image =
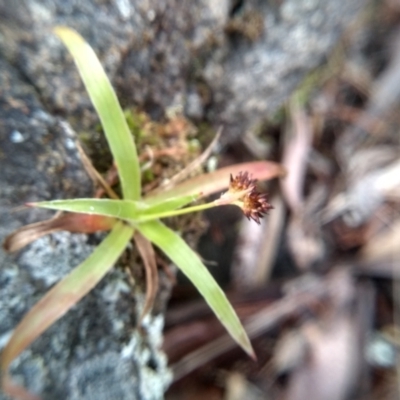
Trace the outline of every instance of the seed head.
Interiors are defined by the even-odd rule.
[[[258,182],[254,179],[251,179],[247,171],[243,172],[241,171],[234,179],[231,173],[230,177],[230,181],[229,190],[233,192],[236,192],[248,190],[254,190],[256,187],[256,182]]]
[[[260,193],[254,190],[244,197],[243,202],[242,209],[245,215],[249,220],[252,219],[258,224],[260,224],[260,217],[261,219],[267,212],[274,207],[268,203],[268,198],[267,194]]]
[[[268,203],[268,198],[267,194],[258,192],[256,184],[257,180],[251,178],[247,171],[241,172],[234,178],[231,174],[229,189],[221,198],[226,204],[234,204],[240,207],[243,211],[245,215],[249,220],[252,219],[258,224],[260,224],[260,220],[273,206]]]

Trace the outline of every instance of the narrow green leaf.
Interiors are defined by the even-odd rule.
[[[196,200],[200,196],[188,195],[169,199],[149,206],[144,202],[128,200],[102,199],[85,198],[83,199],[57,200],[47,201],[43,202],[27,203],[28,206],[51,209],[54,210],[88,214],[93,214],[116,218],[135,223],[139,221],[142,217],[151,217],[154,213],[155,217],[161,213],[166,212],[172,212]]]
[[[139,224],[137,228],[146,238],[152,242],[162,250],[181,270],[193,283],[196,287],[232,337],[251,357],[255,357],[250,341],[237,315],[223,292],[207,269],[193,250],[187,245],[185,241],[174,232],[159,221],[153,221]]]
[[[58,200],[32,203],[28,203],[27,205],[41,208],[79,213],[100,215],[117,218],[129,221],[135,220],[142,212],[149,207],[143,202],[128,200],[100,199],[88,198],[84,198],[82,199]]]
[[[140,168],[135,144],[124,115],[114,90],[105,72],[92,48],[84,40],[78,33],[71,29],[66,27],[56,27],[54,31],[64,43],[70,52],[75,62],[85,86],[93,105],[97,112],[101,122],[112,153],[117,166],[124,197],[125,199],[138,200],[141,194],[141,179]]]
[[[121,222],[116,224],[110,233],[86,260],[77,267],[66,277],[58,283],[28,312],[20,323],[16,328],[10,340],[4,349],[1,356],[1,369],[3,373],[3,380],[7,375],[7,370],[10,364],[19,354],[56,321],[60,318],[98,283],[111,268],[123,251],[128,243],[134,231],[132,228]]]

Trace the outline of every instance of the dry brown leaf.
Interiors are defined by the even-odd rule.
[[[326,186],[322,184],[316,183],[311,189],[307,198],[303,204],[303,208],[296,214],[291,217],[288,225],[286,234],[289,248],[297,265],[300,269],[307,270],[314,264],[324,259],[326,252],[326,244],[323,239],[321,232],[320,210],[327,196]]]
[[[139,319],[139,325],[140,325],[145,315],[152,309],[159,285],[157,264],[156,261],[155,252],[152,243],[143,236],[138,232],[135,232],[134,236],[134,240],[141,257],[143,261],[144,266],[146,275],[146,292],[145,303],[141,315]]]
[[[93,215],[77,213],[70,213],[61,215],[58,214],[53,218],[24,226],[7,236],[3,244],[4,249],[8,252],[14,252],[19,250],[41,237],[62,230],[78,233],[93,233],[93,232],[110,230],[116,222],[115,218],[108,217],[97,215]]]
[[[310,151],[312,135],[311,125],[305,111],[293,103],[290,108],[290,114],[292,122],[292,126],[290,138],[285,146],[283,158],[283,164],[287,171],[287,176],[281,182],[282,193],[289,207],[293,213],[297,213],[301,209],[303,202],[303,198],[304,182],[309,151]]]
[[[189,176],[207,160],[214,149],[220,138],[222,133],[222,128],[220,128],[212,141],[202,154],[194,160],[182,170],[170,179],[160,186],[159,190],[166,190],[172,188],[173,186],[189,177]]]
[[[265,307],[248,318],[244,321],[244,325],[249,337],[253,339],[272,328],[281,321],[299,310],[310,306],[320,302],[322,298],[326,296],[328,292],[327,287],[327,282],[316,277],[310,277],[305,283],[302,278],[300,281],[296,280],[298,288],[294,289],[285,297],[269,306]],[[175,381],[176,381],[218,356],[237,346],[227,333],[223,335],[188,354],[172,366]]]
[[[101,175],[94,167],[89,157],[87,156],[79,142],[77,140],[76,144],[81,160],[86,171],[95,184],[99,184],[109,197],[113,199],[119,199],[118,195],[114,191],[109,185],[106,181]]]

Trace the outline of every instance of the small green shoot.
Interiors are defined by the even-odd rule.
[[[25,316],[17,327],[1,355],[2,386],[6,393],[25,399],[38,399],[12,382],[8,374],[8,368],[14,359],[51,325],[61,317],[96,285],[113,266],[133,237],[144,262],[147,281],[147,293],[146,302],[140,318],[149,312],[156,293],[158,276],[152,243],[166,254],[194,284],[232,337],[250,357],[255,357],[250,341],[239,319],[225,295],[194,251],[186,244],[184,240],[158,219],[226,204],[235,204],[241,206],[247,217],[259,222],[259,218],[271,208],[264,197],[255,190],[255,179],[270,179],[284,175],[284,169],[278,164],[264,161],[237,165],[189,180],[161,192],[150,193],[146,198],[141,198],[141,173],[135,143],[115,93],[95,53],[79,34],[67,27],[56,27],[55,32],[71,53],[93,105],[99,117],[117,167],[124,199],[84,199],[58,200],[27,204],[33,206],[69,212],[59,218],[35,224],[45,234],[61,229],[75,231],[80,215],[87,222],[83,231],[88,232],[107,229],[112,230],[90,256],[50,290]],[[17,250],[35,238],[32,227],[28,226],[7,238],[7,249]],[[220,201],[186,207],[189,203],[215,192],[225,190],[229,187],[228,196],[222,197]],[[247,174],[239,174],[246,170],[254,179]],[[23,234],[28,234],[29,238],[23,238]],[[231,174],[239,176],[234,180]],[[92,215],[101,216],[89,219]]]

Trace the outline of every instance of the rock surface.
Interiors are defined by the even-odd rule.
[[[84,2],[72,0],[25,0],[18,3],[0,0],[0,240],[19,226],[48,217],[47,212],[34,210],[10,214],[11,209],[27,201],[91,195],[91,185],[78,159],[70,124],[77,130],[91,130],[97,121],[71,59],[50,29],[56,25],[67,25],[78,30],[95,49],[125,104],[142,107],[155,118],[160,118],[169,107],[179,107],[195,120],[205,120],[213,126],[225,125],[224,141],[233,140],[245,132],[256,129],[268,115],[277,109],[310,69],[318,65],[365,0],[353,0],[348,2],[305,0],[235,1],[182,1],[88,0]],[[170,380],[165,358],[159,349],[162,331],[162,315],[149,318],[144,336],[135,330],[137,307],[144,295],[140,292],[132,291],[122,270],[116,269],[109,274],[97,288],[44,335],[13,364],[13,377],[46,399],[160,399]],[[82,260],[93,250],[95,239],[86,236],[61,233],[39,240],[14,257],[0,252],[0,347],[4,346],[12,330],[24,314],[49,288]]]
[[[49,330],[15,361],[12,367],[13,376],[15,380],[47,399],[161,399],[170,379],[165,357],[160,351],[163,321],[162,315],[149,318],[145,322],[143,334],[136,330],[137,303],[143,302],[143,291],[133,291],[124,272],[116,268],[77,306]],[[0,193],[0,241],[14,229],[26,223],[42,219],[49,216],[47,212],[34,210],[10,214],[11,209],[16,205],[45,198],[86,197],[91,195],[92,186],[77,156],[74,133],[65,121],[48,113],[38,98],[37,93],[9,63],[0,59],[0,85],[2,89],[0,113],[1,178]],[[0,251],[0,322],[0,347],[5,345],[13,329],[30,307],[39,300],[48,289],[88,256],[94,249],[96,238],[62,232],[38,240],[16,256],[9,256]],[[0,399],[6,398],[0,394]]]

